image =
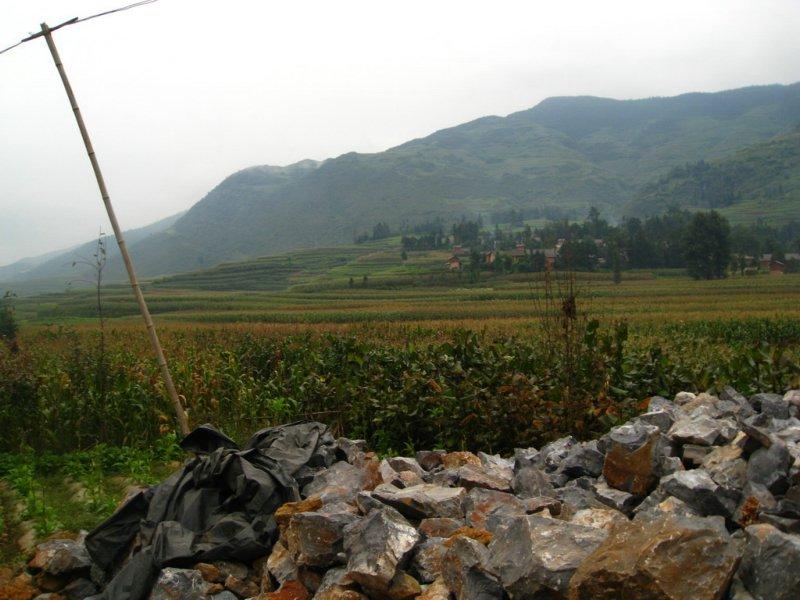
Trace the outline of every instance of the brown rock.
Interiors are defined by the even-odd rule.
[[[442,458],[442,464],[445,469],[457,469],[463,465],[470,464],[480,468],[482,464],[478,456],[470,452],[462,451],[464,452],[452,452],[445,454]]]
[[[420,600],[449,600],[450,596],[449,590],[443,579],[439,578],[426,588],[417,599]]]
[[[286,503],[281,506],[275,511],[274,516],[275,520],[281,528],[288,525],[293,515],[304,512],[312,512],[320,509],[323,505],[322,499],[318,496],[313,496],[303,500],[295,502]]]
[[[487,469],[482,465],[477,466],[470,464],[466,464],[458,468],[458,484],[467,489],[478,488],[482,488],[507,492],[511,491],[513,473],[506,477],[504,472],[496,471],[492,471]]]
[[[0,586],[0,600],[31,600],[39,594],[39,591],[33,586],[29,576],[23,574],[16,577],[4,585]]]
[[[661,449],[661,435],[658,429],[653,427],[648,435],[644,435],[644,441],[640,444],[618,442],[611,436],[612,442],[604,460],[603,474],[609,486],[639,496],[644,496],[654,488],[659,479],[658,466]]]
[[[200,572],[203,579],[210,583],[217,583],[224,580],[219,569],[215,565],[207,563],[197,563],[194,568]]]
[[[456,519],[444,517],[435,517],[433,518],[427,518],[422,520],[418,528],[419,532],[427,537],[436,537],[447,538],[456,530],[463,526],[463,522]]]
[[[308,591],[298,580],[288,580],[282,584],[278,590],[266,594],[262,594],[264,600],[308,600],[310,596]]]
[[[358,591],[339,585],[334,585],[326,589],[315,594],[314,600],[368,600],[368,597]]]
[[[297,579],[298,567],[287,548],[279,541],[274,545],[271,553],[266,563],[266,570],[276,579],[280,585],[288,580]],[[263,577],[262,579],[262,588],[263,586]]]
[[[225,588],[244,598],[249,598],[258,595],[260,592],[259,586],[253,582],[248,580],[242,580],[229,574],[224,583]]]
[[[452,534],[444,543],[444,547],[450,547],[458,537],[465,537],[473,539],[487,546],[491,541],[493,537],[492,533],[484,529],[475,528],[467,526],[462,526],[454,532]]]
[[[723,597],[739,562],[740,550],[730,539],[721,520],[671,516],[647,522],[632,522],[615,527],[605,542],[583,561],[570,581],[569,600],[605,598],[624,598],[632,600],[678,600],[689,598],[696,600],[719,600]]]

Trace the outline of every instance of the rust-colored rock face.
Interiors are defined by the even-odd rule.
[[[282,584],[278,590],[263,595],[264,600],[307,600],[311,597],[308,591],[299,581],[294,580],[290,580]]]
[[[478,456],[470,452],[463,451],[461,452],[452,452],[445,454],[442,458],[442,464],[445,469],[457,469],[462,466],[469,464],[480,468],[482,464]]]
[[[645,523],[635,522],[621,524],[615,527],[607,539],[579,567],[570,582],[569,600],[587,600],[599,598],[624,598],[628,600],[679,600],[689,598],[696,600],[719,600],[723,597],[740,559],[740,548],[731,542],[721,520],[716,528],[705,519],[670,516]]]
[[[605,458],[603,470],[603,474],[609,486],[637,496],[645,495],[654,488],[658,480],[658,453],[660,448],[659,435],[655,433],[648,437],[642,445],[633,450],[625,444],[613,443]]]

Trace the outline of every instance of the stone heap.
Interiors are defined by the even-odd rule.
[[[398,600],[545,599],[790,599],[800,595],[800,391],[745,397],[728,387],[717,396],[681,392],[673,400],[651,397],[647,412],[588,443],[567,436],[543,447],[519,449],[509,459],[483,453],[424,451],[413,457],[379,458],[365,450],[363,442],[341,439],[337,441],[340,461],[307,477],[302,501],[282,505],[274,515],[280,531],[270,555],[248,565],[228,562],[164,568],[150,599],[361,600],[367,598]],[[33,583],[48,591],[39,598],[83,598],[94,592],[88,562],[79,542],[58,541],[43,544],[29,565]]]

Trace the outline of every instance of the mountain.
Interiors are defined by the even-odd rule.
[[[150,277],[191,271],[233,261],[300,248],[317,248],[351,242],[355,234],[370,230],[380,220],[395,228],[440,217],[448,221],[480,215],[490,222],[493,214],[515,208],[528,217],[555,216],[583,217],[590,206],[597,206],[605,216],[620,216],[642,187],[686,163],[715,160],[792,130],[800,121],[800,84],[751,87],[716,93],[693,93],[667,98],[620,100],[584,96],[549,98],[530,109],[502,117],[484,117],[378,153],[366,154],[350,153],[320,162],[304,161],[285,167],[260,166],[242,170],[225,179],[171,226],[129,245],[140,275]],[[121,261],[111,259],[108,269],[109,278],[124,278]]]
[[[21,288],[15,282],[28,282],[25,288],[34,291],[62,290],[67,283],[85,284],[85,280],[93,278],[92,269],[81,263],[91,259],[96,250],[97,239],[86,243],[63,250],[51,252],[35,257],[25,258],[6,266],[0,267],[0,288]],[[165,218],[144,227],[124,231],[124,237],[128,246],[134,246],[139,242],[169,229],[184,215],[185,211]],[[115,236],[109,235],[105,239],[109,272],[113,264],[122,263]],[[121,280],[119,268],[114,266],[113,274],[108,280]]]
[[[769,141],[752,145],[726,158],[689,164],[672,169],[669,173],[643,188],[631,202],[626,210],[631,214],[642,216],[659,213],[669,206],[703,209],[717,209],[734,222],[752,221],[758,218],[773,222],[783,222],[789,219],[800,219],[800,128],[790,133],[778,136]]]

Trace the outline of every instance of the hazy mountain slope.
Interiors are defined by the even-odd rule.
[[[69,249],[48,253],[39,257],[24,259],[0,269],[0,282],[7,282],[40,280],[44,290],[55,285],[59,290],[69,281],[78,282],[90,275],[90,269],[80,264],[73,266],[74,262],[91,260],[96,248],[96,239]],[[143,227],[124,231],[124,237],[128,245],[132,246],[144,239],[169,229],[186,213],[181,212]],[[109,275],[112,270],[112,263],[122,263],[115,236],[109,235],[106,239],[106,243]],[[114,267],[114,276],[109,279],[118,279],[123,273],[119,267]],[[48,280],[53,280],[53,284],[47,285]]]
[[[792,218],[800,220],[800,129],[743,149],[726,158],[708,162],[702,161],[675,168],[657,181],[644,187],[627,208],[629,213],[637,215],[647,215],[661,212],[670,206],[719,210],[734,221],[745,221],[761,218],[772,221],[781,221]]]

